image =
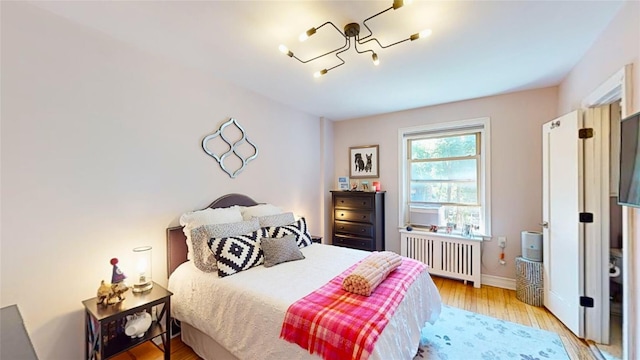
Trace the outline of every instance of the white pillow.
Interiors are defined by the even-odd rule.
[[[244,220],[249,220],[253,217],[260,217],[264,216],[280,214],[285,212],[280,208],[271,204],[261,204],[247,207],[243,207],[241,211]]]
[[[228,208],[219,208],[213,209],[209,208],[202,210],[184,213],[180,218],[180,225],[184,226],[183,231],[186,237],[186,241],[188,249],[187,257],[189,260],[193,260],[193,248],[191,238],[191,231],[194,229],[204,225],[231,223],[244,221],[239,206],[233,206]]]

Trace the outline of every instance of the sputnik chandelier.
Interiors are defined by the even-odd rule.
[[[374,41],[381,48],[386,48],[408,41],[413,41],[431,35],[431,30],[429,29],[410,35],[408,38],[386,45],[381,44],[377,38],[373,37],[373,33],[367,24],[368,21],[390,10],[396,10],[404,5],[404,0],[394,0],[392,6],[364,20],[362,23],[370,34],[360,38],[360,25],[357,23],[350,23],[344,26],[344,32],[340,31],[336,25],[329,21],[317,27],[313,27],[300,35],[298,39],[302,42],[315,34],[318,30],[326,25],[331,25],[345,39],[345,43],[341,46],[335,49],[309,59],[305,60],[300,59],[284,45],[280,45],[279,50],[286,55],[297,60],[302,63],[307,63],[331,54],[334,54],[341,62],[333,67],[323,69],[314,73],[314,77],[319,77],[336,68],[346,63],[339,55],[351,48],[352,38],[355,51],[360,54],[371,53],[372,60],[375,66],[379,65],[379,59],[377,53],[370,49],[366,50],[358,49],[358,45],[363,45],[369,42]],[[411,3],[411,0],[407,0],[407,5]]]

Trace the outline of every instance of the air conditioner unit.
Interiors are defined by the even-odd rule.
[[[440,218],[444,215],[444,211],[443,207],[436,207],[414,206],[409,206],[409,221],[411,225],[428,227],[432,225],[440,225]]]

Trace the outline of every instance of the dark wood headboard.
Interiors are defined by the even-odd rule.
[[[178,266],[187,261],[187,254],[188,250],[186,242],[186,237],[181,226],[167,228],[167,268],[168,272],[167,274],[169,277]],[[205,208],[223,208],[236,205],[243,206],[253,206],[259,204],[249,197],[242,194],[233,193],[222,196],[215,200]]]

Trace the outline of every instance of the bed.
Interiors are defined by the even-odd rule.
[[[200,271],[188,257],[189,251],[185,234],[181,226],[167,229],[167,255],[169,278],[169,289],[173,292],[171,316],[181,322],[181,339],[205,360],[244,359],[319,359],[319,355],[313,355],[301,347],[279,338],[283,320],[290,305],[322,286],[347,269],[372,253],[364,251],[316,243],[299,249],[304,256],[304,260],[285,262],[273,267],[258,266],[221,278],[215,273]],[[408,288],[405,295],[377,340],[369,359],[413,359],[419,346],[421,329],[428,322],[434,322],[439,315],[441,303],[439,292],[426,270]],[[210,209],[228,208],[234,206],[251,207],[259,204],[252,199],[242,194],[230,194],[219,198],[209,205]]]

